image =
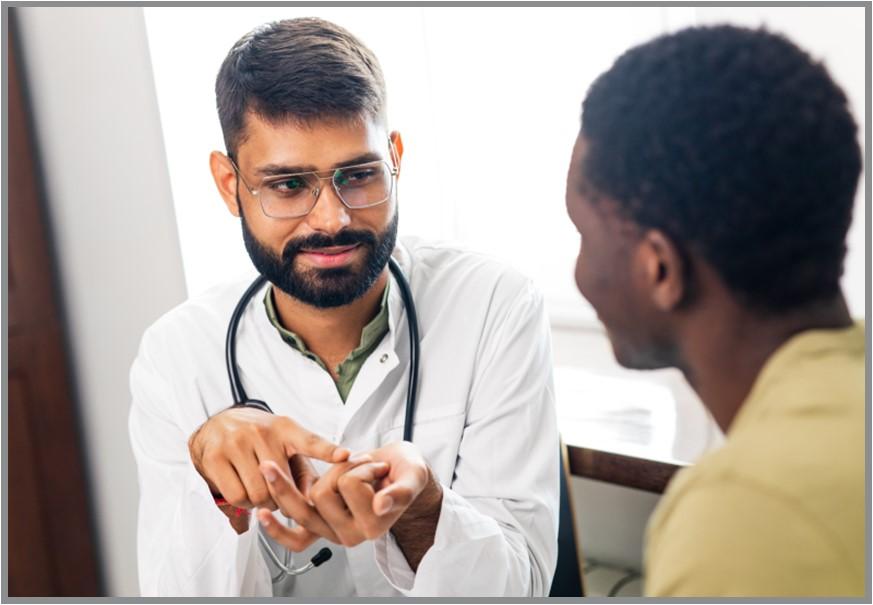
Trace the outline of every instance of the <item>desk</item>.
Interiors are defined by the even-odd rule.
[[[559,428],[568,448],[569,468],[572,475],[661,494],[677,470],[692,463],[709,449],[722,441],[721,433],[697,400],[686,391],[671,388],[656,374],[623,372],[609,375],[568,367],[554,369]]]

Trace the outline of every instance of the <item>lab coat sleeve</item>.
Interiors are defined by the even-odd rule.
[[[468,415],[460,446],[452,485],[443,485],[444,494],[434,542],[413,573],[390,532],[374,542],[377,563],[385,578],[406,596],[470,597],[488,596],[547,597],[557,560],[557,523],[559,488],[559,449],[554,394],[549,326],[541,296],[528,284],[505,312],[494,314],[483,333],[476,376],[471,392]]]
[[[167,374],[155,361],[160,349],[147,331],[130,374],[132,401],[129,423],[131,442],[138,469],[140,494],[137,545],[141,596],[272,596],[268,571],[257,549],[256,532],[251,529],[238,536],[216,505],[205,482],[193,467],[187,449],[188,435],[207,418],[204,409],[202,418],[183,417],[182,409],[192,410],[199,406],[182,406],[180,400],[184,396],[172,387]]]

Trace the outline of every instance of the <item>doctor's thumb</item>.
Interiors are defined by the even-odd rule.
[[[410,506],[415,499],[415,495],[412,489],[400,482],[396,482],[375,493],[373,500],[373,510],[378,515],[383,516],[393,511],[404,510]]]
[[[378,494],[374,499],[373,507],[376,514],[382,516],[388,514],[394,507],[394,502],[392,496],[385,494]]]

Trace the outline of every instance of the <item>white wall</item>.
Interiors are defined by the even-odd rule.
[[[128,370],[145,327],[185,297],[185,284],[141,8],[18,8],[26,79],[32,99],[37,142],[47,191],[51,228],[54,235],[80,407],[104,572],[109,595],[138,596],[135,549],[135,526],[137,502],[136,472],[127,434],[127,415],[129,407]]]
[[[390,126],[404,134],[404,155],[399,188],[400,234],[458,242],[506,260],[532,277],[546,296],[551,311],[591,320],[595,316],[578,293],[571,278],[578,237],[564,210],[564,189],[567,165],[579,125],[581,101],[588,84],[625,49],[663,31],[663,8],[586,7],[554,8],[415,8],[242,7],[148,7],[145,13],[176,206],[188,287],[192,295],[226,276],[228,267],[237,272],[251,265],[241,243],[239,225],[218,198],[206,162],[210,150],[223,148],[213,89],[216,72],[233,43],[252,28],[270,20],[316,15],[348,28],[376,53],[385,72]]]

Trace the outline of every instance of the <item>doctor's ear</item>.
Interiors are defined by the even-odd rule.
[[[231,214],[236,217],[240,217],[240,210],[238,206],[237,195],[237,174],[229,157],[218,151],[214,151],[210,153],[209,161],[210,169],[217,188],[224,202]]]
[[[669,312],[674,310],[685,300],[689,293],[686,260],[675,242],[662,231],[655,229],[650,229],[644,233],[638,247],[638,259],[641,263],[642,274],[645,286],[655,307],[662,312]]]
[[[390,152],[392,156],[393,164],[397,169],[399,174],[404,147],[401,135],[398,131],[393,131],[389,134]]]

